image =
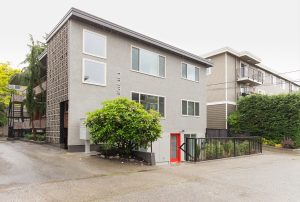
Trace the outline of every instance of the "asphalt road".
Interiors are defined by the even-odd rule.
[[[259,155],[219,160],[195,164],[185,163],[178,165],[168,165],[151,167],[100,159],[95,156],[88,156],[82,153],[70,153],[48,145],[39,145],[17,141],[15,142],[0,141],[0,201],[157,201],[266,201],[300,201],[300,156],[287,154],[271,153],[270,152]]]

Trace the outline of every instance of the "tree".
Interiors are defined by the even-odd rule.
[[[116,99],[103,102],[103,107],[92,112],[89,112],[86,120],[86,124],[89,130],[91,136],[91,140],[95,143],[105,143],[117,147],[119,151],[123,151],[125,154],[129,154],[135,149],[141,147],[147,148],[151,142],[156,141],[160,137],[162,130],[160,123],[160,114],[154,110],[146,111],[142,105],[126,98],[116,98]]]
[[[6,122],[6,115],[5,110],[7,107],[8,106],[11,94],[12,93],[15,91],[8,88],[9,81],[13,76],[19,72],[20,72],[20,70],[11,68],[9,64],[10,63],[0,63],[0,126],[3,126]]]
[[[23,63],[28,65],[23,68],[22,72],[18,74],[13,78],[12,77],[11,83],[18,84],[24,84],[27,86],[26,93],[25,105],[28,113],[30,117],[30,121],[32,126],[32,131],[35,138],[35,132],[34,121],[33,123],[35,113],[38,112],[43,113],[45,110],[45,103],[40,100],[37,100],[35,95],[34,88],[39,85],[42,90],[42,94],[45,93],[42,87],[42,80],[41,82],[42,75],[46,75],[46,67],[39,61],[38,57],[45,49],[45,44],[39,42],[35,42],[32,36],[30,34],[30,44],[28,45],[30,50],[25,59]]]

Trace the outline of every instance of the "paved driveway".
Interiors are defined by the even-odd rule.
[[[62,150],[46,145],[38,145],[22,142],[12,142],[0,141],[0,201],[273,201],[300,201],[300,156],[274,153],[237,158],[220,160],[194,164],[188,163],[178,165],[169,165],[153,167],[129,164],[100,159],[94,156],[87,156],[82,153],[68,153]]]

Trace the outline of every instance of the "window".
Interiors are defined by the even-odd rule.
[[[285,81],[283,80],[281,80],[281,88],[284,89],[285,89]]]
[[[276,86],[276,76],[271,75],[273,76],[271,76],[272,84],[275,84]]]
[[[195,102],[186,100],[182,100],[182,115],[193,116],[200,116],[200,107],[199,102]]]
[[[149,95],[140,93],[132,92],[132,100],[133,100],[143,105],[146,110],[148,110],[152,109],[159,112],[163,118],[164,116],[165,118],[165,97],[157,96],[153,95]]]
[[[182,64],[182,78],[184,78],[188,80],[195,81],[199,82],[199,68],[189,64],[183,63]]]
[[[206,69],[206,75],[211,75],[211,67],[207,68]]]
[[[166,60],[165,57],[153,52],[146,50],[134,47],[132,47],[132,70],[133,70],[148,74],[161,77],[165,77]]]
[[[106,84],[106,64],[100,62],[87,59],[83,59],[83,75],[82,82],[85,83],[97,85],[101,85],[105,86]]]
[[[248,77],[248,69],[249,65],[245,63],[242,62],[241,64],[240,71],[240,76],[241,78],[246,77]]]
[[[265,95],[266,95],[266,92],[264,90],[258,89],[257,93],[258,91],[258,94]]]
[[[87,30],[83,30],[83,53],[94,56],[104,58],[106,58],[106,37],[97,33],[88,31]]]

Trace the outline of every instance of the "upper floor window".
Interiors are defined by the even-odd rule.
[[[142,73],[144,73],[155,76],[164,77],[165,77],[166,62],[166,58],[163,56],[153,52],[144,49],[133,47],[132,48],[132,55],[131,53],[132,59],[132,70],[138,71]]]
[[[182,78],[193,81],[199,82],[199,68],[192,65],[186,63],[182,63]]]
[[[240,76],[241,78],[246,77],[248,77],[248,71],[249,65],[243,62],[241,62],[240,67]]]
[[[211,67],[207,68],[206,69],[206,75],[210,75],[211,73]]]
[[[85,83],[90,84],[106,86],[106,64],[101,62],[96,61],[87,59],[83,59],[83,69],[82,82]]]
[[[152,109],[159,112],[163,118],[164,116],[165,118],[165,97],[153,95],[144,94],[140,93],[132,92],[132,100],[133,100],[143,105],[146,110],[148,110]]]
[[[104,36],[100,34],[86,30],[83,30],[83,53],[93,56],[102,58],[106,58],[106,36]]]
[[[272,75],[271,78],[272,85],[273,84],[277,85],[276,84],[276,76]]]
[[[281,88],[284,89],[285,89],[285,81],[283,80],[281,80]]]
[[[190,101],[186,100],[182,100],[182,115],[195,116],[199,116],[200,114],[200,106],[199,102]]]

